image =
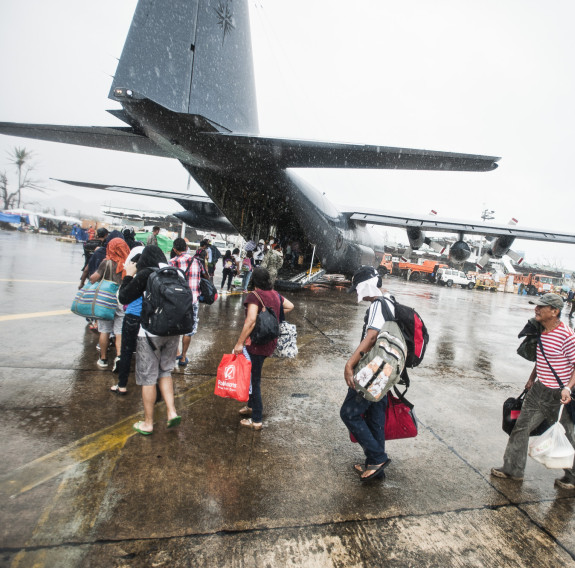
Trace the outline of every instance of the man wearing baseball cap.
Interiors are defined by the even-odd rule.
[[[496,477],[521,481],[526,463],[530,432],[542,423],[545,419],[550,423],[556,422],[561,404],[571,404],[572,389],[575,385],[575,332],[559,320],[564,301],[558,294],[548,293],[538,298],[530,301],[535,307],[535,318],[543,327],[536,353],[536,364],[525,386],[528,390],[519,417],[511,434],[504,455],[504,465],[500,468],[492,468],[491,474]],[[565,475],[555,481],[555,485],[563,489],[575,489],[575,471],[572,467],[564,470]],[[575,440],[573,430],[573,422],[566,407],[561,415],[561,422],[565,428],[567,438],[574,448]]]
[[[380,303],[375,301],[379,296],[387,297],[380,289],[383,281],[374,267],[363,266],[353,275],[350,293],[357,292],[358,303],[365,300],[371,302],[366,314],[361,342],[347,362],[344,369],[344,378],[348,387],[348,392],[340,411],[341,419],[362,448],[365,455],[365,463],[352,466],[363,483],[385,479],[384,469],[391,461],[385,450],[385,416],[387,404],[387,394],[379,402],[371,402],[362,397],[354,388],[354,369],[363,354],[372,348],[385,321]],[[393,316],[395,314],[395,308],[391,301],[387,304]]]

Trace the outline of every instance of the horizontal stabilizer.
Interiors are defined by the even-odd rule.
[[[69,126],[63,125],[33,124],[0,122],[0,134],[49,141],[113,150],[166,157],[172,157],[165,152],[148,138],[137,133],[130,127]]]
[[[500,225],[461,220],[442,218],[435,216],[423,216],[419,217],[414,215],[372,210],[356,211],[346,212],[351,220],[364,223],[402,228],[418,228],[424,231],[447,232],[481,235],[489,237],[499,237],[503,236],[514,237],[519,239],[545,241],[571,244],[575,244],[575,233],[571,233],[552,231],[508,225]]]
[[[240,156],[248,153],[253,159],[282,168],[336,168],[381,169],[436,170],[457,171],[490,171],[497,167],[498,157],[381,146],[326,142],[307,140],[295,140],[236,134],[220,133],[205,133],[204,136],[217,137],[219,143],[231,153]]]
[[[186,210],[173,215],[189,225],[198,229],[212,230],[227,233],[236,232],[236,229],[209,197],[179,192],[173,192],[143,188],[138,188],[126,186],[99,184],[67,180],[55,179],[60,182],[79,187],[126,193],[174,200]]]

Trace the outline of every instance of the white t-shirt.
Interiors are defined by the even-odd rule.
[[[373,301],[368,309],[368,316],[366,328],[366,334],[368,329],[373,329],[379,332],[383,326],[385,322],[382,309],[379,301]],[[392,315],[395,316],[395,309],[392,301],[390,295],[387,293],[381,296],[388,299],[387,305]]]

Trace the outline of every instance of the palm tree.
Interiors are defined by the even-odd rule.
[[[22,204],[22,189],[31,189],[36,191],[45,192],[45,188],[39,186],[37,181],[31,177],[31,172],[35,169],[32,161],[33,153],[25,148],[14,147],[12,151],[8,152],[9,162],[16,167],[18,178],[17,188],[13,192],[9,193],[9,184],[6,172],[0,172],[0,191],[4,209],[15,208],[20,208]]]

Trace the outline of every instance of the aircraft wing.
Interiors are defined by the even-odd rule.
[[[148,138],[130,127],[73,126],[0,122],[0,134],[77,145],[165,157],[173,157],[165,152]]]
[[[418,228],[424,231],[447,232],[482,235],[490,237],[508,236],[528,240],[546,241],[560,243],[575,244],[575,233],[570,233],[521,227],[514,225],[501,225],[437,217],[433,216],[419,216],[372,210],[361,211],[355,210],[345,213],[352,220],[358,222],[402,228]]]
[[[248,153],[252,159],[275,165],[281,168],[332,168],[438,170],[461,171],[489,171],[496,168],[499,157],[382,146],[285,139],[227,133],[205,133],[204,136],[216,137],[228,153],[236,153],[240,158],[242,154]]]

